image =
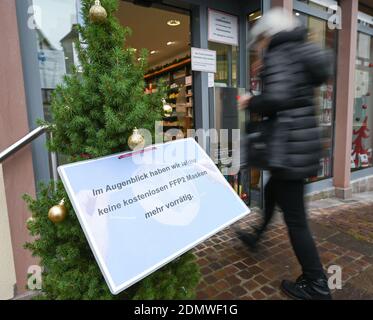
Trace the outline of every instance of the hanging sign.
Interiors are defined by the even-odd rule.
[[[215,74],[213,73],[208,73],[208,87],[210,88],[214,87],[215,83]]]
[[[191,59],[192,71],[199,71],[211,73],[216,73],[216,51],[209,50],[205,49],[191,47]]]
[[[222,12],[210,9],[208,11],[208,40],[214,42],[226,44],[236,46],[238,46],[238,17]]]
[[[58,170],[83,230],[99,266],[112,293],[116,294],[155,271],[250,212],[248,208],[233,189],[210,158],[194,139],[189,138],[148,147],[142,150],[59,166]]]

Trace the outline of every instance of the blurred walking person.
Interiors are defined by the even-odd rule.
[[[307,221],[304,199],[305,178],[316,176],[320,165],[321,149],[320,135],[314,102],[315,89],[327,80],[330,75],[330,62],[325,51],[317,46],[307,41],[307,29],[294,17],[288,12],[279,8],[274,8],[263,16],[253,28],[251,34],[256,50],[264,53],[262,75],[263,90],[261,94],[253,97],[246,95],[240,99],[240,107],[272,119],[279,117],[288,119],[287,139],[277,156],[281,157],[286,166],[270,170],[271,176],[265,187],[264,194],[265,203],[263,224],[255,228],[254,234],[249,234],[242,231],[238,232],[240,239],[253,249],[272,218],[276,204],[280,207],[283,212],[290,239],[293,249],[302,268],[302,274],[295,282],[286,280],[282,281],[281,288],[289,296],[295,299],[307,300],[322,299],[331,299],[328,283],[312,236]]]

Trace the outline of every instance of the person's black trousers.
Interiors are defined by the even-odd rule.
[[[287,226],[290,239],[293,249],[303,270],[303,275],[310,280],[325,278],[325,276],[315,243],[311,234],[307,221],[306,212],[304,202],[304,180],[281,180],[271,177],[265,186],[264,195],[265,200],[264,221],[260,231],[261,234],[265,229],[272,218],[276,204],[280,207],[284,214],[284,219]]]

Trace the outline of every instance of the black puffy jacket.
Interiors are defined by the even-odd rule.
[[[249,108],[251,112],[263,114],[263,116],[274,117],[282,116],[287,118],[289,122],[288,142],[284,146],[287,168],[272,171],[272,176],[281,179],[291,180],[302,179],[317,175],[320,164],[321,150],[321,144],[320,135],[314,102],[314,95],[315,89],[328,79],[331,73],[331,63],[329,55],[315,44],[307,42],[307,30],[303,28],[298,28],[292,31],[279,33],[273,37],[264,56],[262,73],[263,91],[261,95],[253,97],[250,102]]]

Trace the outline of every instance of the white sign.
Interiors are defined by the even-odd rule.
[[[208,12],[208,40],[214,42],[226,44],[236,46],[238,46],[238,17],[215,10],[209,9]]]
[[[191,58],[192,70],[195,71],[199,71],[212,73],[216,73],[216,51],[209,50],[205,49],[191,47]]]
[[[214,87],[215,83],[215,74],[213,73],[208,73],[208,86],[209,88]]]
[[[59,166],[58,170],[86,237],[112,294],[116,294],[155,271],[250,212],[248,208],[235,192],[213,162],[199,145],[191,138],[148,147],[142,150]]]

